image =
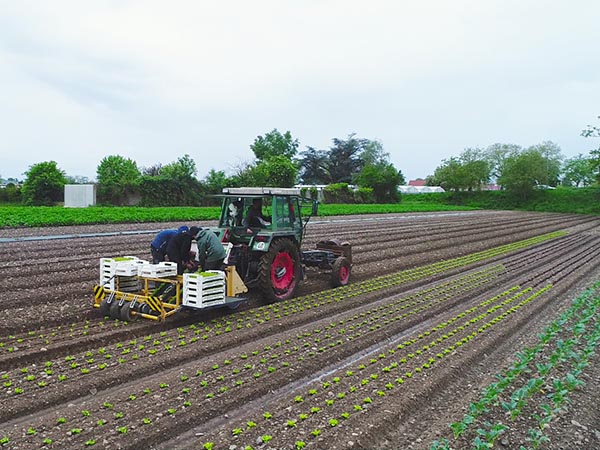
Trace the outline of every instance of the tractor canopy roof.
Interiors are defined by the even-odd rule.
[[[273,195],[284,196],[295,196],[300,197],[301,193],[299,188],[288,188],[266,187],[241,187],[239,188],[223,188],[223,194],[227,195],[244,196],[257,196],[257,197]]]

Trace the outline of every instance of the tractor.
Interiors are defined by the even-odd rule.
[[[316,267],[331,271],[331,282],[333,286],[347,285],[351,271],[351,246],[347,243],[342,244],[333,240],[319,242],[315,250],[302,251],[301,246],[307,224],[311,216],[317,214],[318,202],[301,196],[298,188],[258,188],[225,188],[222,195],[223,199],[220,219],[217,227],[214,231],[221,237],[221,241],[232,244],[226,263],[233,265],[246,286],[258,288],[264,301],[269,302],[287,299],[293,297],[300,281],[305,278],[305,267]],[[261,204],[267,210],[267,214],[262,216],[268,219],[248,221],[251,210]],[[310,213],[304,217],[302,213],[308,206]]]
[[[220,239],[226,251],[223,270],[177,274],[176,264],[169,262],[153,264],[135,257],[101,258],[100,282],[94,289],[95,298],[94,307],[99,308],[102,315],[130,322],[140,317],[160,321],[185,309],[198,310],[221,306],[236,307],[246,299],[240,296],[250,289],[259,290],[263,302],[268,303],[293,298],[299,284],[306,276],[306,267],[314,267],[329,272],[332,287],[348,285],[352,267],[351,244],[334,240],[320,241],[313,250],[300,250],[309,218],[317,214],[318,202],[301,196],[298,188],[281,188],[252,187],[247,188],[224,188],[221,195],[222,205],[218,226],[210,228]],[[309,214],[302,214],[308,208]]]

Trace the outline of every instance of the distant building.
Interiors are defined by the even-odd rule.
[[[435,193],[446,192],[441,186],[423,186],[407,185],[405,186],[398,186],[398,191],[402,194],[416,194],[431,193]]]
[[[496,191],[501,190],[501,187],[499,185],[495,184],[489,184],[487,185],[483,185],[481,189],[487,191]]]
[[[418,179],[412,180],[409,181],[408,186],[410,186],[421,187],[426,185],[426,180],[419,178]]]
[[[294,188],[302,189],[306,189],[307,191],[305,195],[309,197],[310,197],[310,190],[312,189],[316,190],[317,194],[317,200],[321,202],[322,201],[324,200],[324,189],[329,185],[305,185],[299,184],[294,186]]]
[[[68,184],[64,186],[64,207],[83,207],[94,206],[96,203],[96,185],[92,184]]]

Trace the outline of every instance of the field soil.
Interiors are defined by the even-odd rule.
[[[0,378],[0,448],[123,449],[395,449],[474,448],[493,424],[501,424],[494,448],[600,449],[600,375],[598,355],[590,350],[593,330],[600,330],[597,313],[577,310],[582,320],[568,319],[574,299],[589,295],[588,305],[600,294],[589,287],[600,280],[600,217],[542,213],[473,211],[465,212],[351,216],[314,219],[308,226],[303,248],[310,248],[323,239],[335,238],[352,244],[353,262],[351,285],[331,290],[328,274],[310,269],[296,298],[266,306],[255,292],[237,310],[217,309],[195,313],[183,312],[161,323],[143,320],[127,323],[100,317],[93,305],[93,285],[99,281],[99,258],[132,255],[149,260],[149,241],[158,229],[183,223],[91,226],[0,230]],[[514,377],[513,391],[539,377],[540,384],[516,411],[505,406],[514,399],[508,387],[476,415],[472,410],[486,388],[520,360],[524,350],[536,348],[532,365]],[[537,425],[562,383],[573,387],[562,389],[565,399],[542,428]],[[455,438],[449,425],[459,421],[472,413],[476,422]],[[548,343],[540,346],[540,335],[562,315],[564,319]],[[542,370],[567,343],[571,355]]]

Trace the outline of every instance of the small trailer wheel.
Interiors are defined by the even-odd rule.
[[[101,317],[105,317],[110,316],[110,309],[111,303],[107,303],[107,298],[105,298],[101,301],[100,305],[99,310]]]
[[[120,319],[121,321],[130,322],[136,321],[140,316],[136,314],[132,314],[133,311],[138,312],[139,308],[138,310],[137,303],[132,309],[130,303],[131,302],[126,301],[123,305],[120,310]]]
[[[112,319],[120,319],[120,310],[119,301],[115,299],[111,302],[110,306],[110,310],[109,314]]]
[[[332,286],[335,287],[344,286],[348,284],[350,278],[351,270],[351,265],[349,261],[346,257],[342,256],[335,259],[332,265],[331,282]]]

